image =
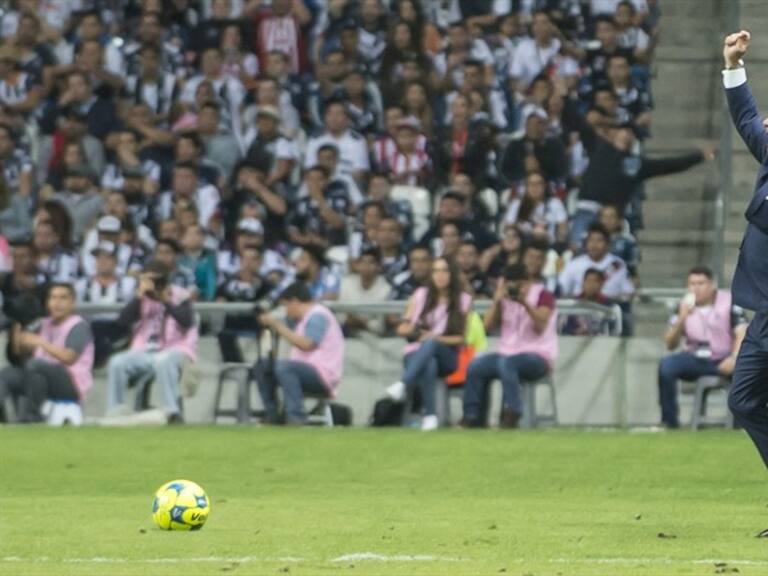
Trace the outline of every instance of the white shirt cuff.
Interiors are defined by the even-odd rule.
[[[723,81],[724,87],[727,89],[735,88],[747,82],[746,71],[744,67],[735,69],[722,71]]]

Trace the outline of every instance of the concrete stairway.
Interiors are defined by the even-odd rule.
[[[718,145],[722,127],[721,46],[727,20],[726,9],[727,0],[675,0],[662,2],[662,35],[654,67],[653,96],[655,103],[652,138],[647,143],[648,155],[676,154],[707,144]],[[717,162],[702,165],[685,173],[651,180],[646,183],[647,199],[644,205],[645,229],[639,234],[642,250],[641,278],[645,287],[670,287],[681,286],[688,268],[696,264],[712,264],[714,241],[714,201],[720,177]],[[743,145],[734,144],[736,154],[734,172],[739,181],[734,188],[743,189],[741,180],[754,170],[742,153]],[[743,204],[742,194],[733,200],[734,217],[729,219],[729,232],[739,235],[738,227],[744,228],[737,215]],[[726,249],[730,262],[737,246],[735,236]]]

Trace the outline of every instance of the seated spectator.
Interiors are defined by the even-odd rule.
[[[13,337],[19,333],[17,326],[22,327],[29,325],[45,315],[46,287],[47,278],[38,271],[35,262],[33,244],[29,241],[14,242],[10,244],[11,262],[11,270],[2,276],[0,283],[0,295],[2,295],[2,312],[9,324],[8,337],[6,348],[6,356],[9,363],[15,366],[22,366],[26,356],[17,354]]]
[[[500,171],[509,181],[514,182],[523,180],[533,172],[539,172],[549,183],[564,179],[567,174],[567,160],[565,147],[560,139],[547,134],[548,115],[542,108],[531,108],[524,120],[524,133],[518,138],[511,141],[503,153],[500,164]]]
[[[367,144],[364,138],[349,128],[349,121],[347,112],[343,103],[339,101],[331,101],[325,106],[324,121],[325,130],[319,134],[309,139],[305,155],[304,167],[308,169],[317,164],[317,154],[321,146],[328,143],[336,145],[339,151],[340,161],[339,172],[351,176],[360,182],[370,169]]]
[[[595,336],[608,333],[610,326],[608,320],[589,314],[569,314],[561,330],[562,335],[581,336]],[[606,306],[612,306],[611,300],[604,296],[602,292],[605,281],[605,273],[595,268],[590,268],[585,272],[581,290],[576,298],[581,302],[591,303]]]
[[[133,276],[121,275],[117,272],[118,264],[118,245],[108,241],[101,241],[92,251],[92,256],[95,261],[95,270],[94,274],[79,279],[75,286],[77,302],[102,305],[125,304],[132,298],[136,287],[136,280]],[[113,351],[115,343],[126,334],[123,329],[117,322],[117,314],[109,313],[102,313],[94,316],[91,320],[94,344],[94,364],[98,366],[102,365]]]
[[[182,252],[178,260],[178,267],[188,275],[193,276],[195,281],[195,289],[193,294],[203,301],[209,301],[215,298],[217,284],[216,257],[213,252],[205,248],[205,234],[200,224],[192,224],[186,228],[182,237]]]
[[[386,108],[384,116],[384,124],[385,130],[384,134],[378,137],[373,145],[373,159],[376,170],[381,174],[388,174],[392,169],[395,163],[395,158],[397,154],[397,145],[396,141],[399,123],[406,117],[403,107],[396,105],[391,105]],[[427,150],[428,142],[424,134],[419,134],[416,144],[417,150],[423,152]]]
[[[557,258],[557,253],[550,249],[547,241],[537,240],[533,240],[523,247],[521,262],[528,272],[530,280],[535,283],[543,285],[549,292],[556,293],[557,287],[557,282],[556,265],[551,265],[548,259],[553,257]]]
[[[429,155],[418,147],[418,141],[420,134],[421,126],[419,121],[411,116],[398,121],[395,139],[396,151],[390,159],[388,176],[394,184],[413,186],[425,186],[429,183],[431,168],[431,161]]]
[[[225,279],[218,288],[216,298],[219,302],[246,302],[255,304],[268,298],[275,287],[267,280],[263,279],[260,273],[262,265],[262,255],[260,249],[252,245],[245,245],[240,252],[238,267],[225,275]],[[244,363],[244,357],[238,341],[239,336],[259,337],[260,327],[254,313],[227,313],[224,318],[224,325],[222,330],[218,335],[218,342],[223,362]]]
[[[82,402],[93,384],[92,373],[94,353],[93,340],[90,327],[84,319],[75,314],[75,294],[71,285],[55,283],[49,287],[47,299],[48,316],[44,318],[37,332],[27,331],[17,325],[13,340],[16,355],[27,351],[32,357],[22,366],[9,366],[0,371],[0,404],[10,393],[17,401],[20,421],[35,422],[42,420],[41,408],[45,400]]]
[[[328,186],[330,195],[348,196],[354,205],[358,205],[364,199],[354,178],[340,171],[339,166],[339,151],[335,144],[323,144],[319,149],[317,153],[318,165],[323,167],[328,171],[329,177],[329,181]],[[304,188],[299,191],[300,196],[304,192]]]
[[[181,90],[180,81],[174,74],[162,69],[161,51],[155,45],[142,45],[138,52],[138,61],[139,65],[134,73],[125,78],[124,97],[131,102],[147,106],[154,117],[161,121],[162,125],[167,126],[168,115]]]
[[[381,274],[381,260],[379,251],[375,248],[368,248],[361,253],[355,268],[356,272],[342,278],[339,293],[339,300],[346,303],[355,303],[378,302],[387,300],[392,288]],[[360,330],[366,330],[378,334],[383,332],[384,323],[382,317],[370,317],[351,313],[340,319],[346,335],[353,335]]]
[[[658,39],[658,35],[654,34],[652,39],[640,26],[635,24],[639,21],[637,11],[634,4],[630,0],[625,0],[617,3],[614,19],[616,26],[618,38],[618,43],[622,48],[631,50],[635,60],[644,63],[650,63]]]
[[[273,285],[277,285],[285,274],[288,268],[284,258],[280,253],[265,246],[265,237],[264,228],[261,222],[254,218],[243,218],[237,223],[234,242],[231,248],[226,250],[219,250],[217,264],[220,282],[228,277],[236,274],[241,267],[242,253],[248,248],[258,248],[261,265],[259,275]]]
[[[550,244],[564,246],[568,237],[568,215],[564,205],[560,199],[548,194],[547,183],[541,174],[533,173],[527,176],[526,181],[525,192],[522,198],[514,198],[509,202],[504,219],[504,223],[516,224],[519,230],[533,238],[545,241]]]
[[[439,424],[436,413],[435,394],[437,379],[455,371],[458,364],[458,350],[465,340],[466,318],[472,307],[472,297],[462,290],[460,274],[453,261],[439,257],[432,262],[431,275],[428,286],[417,289],[409,300],[406,310],[397,329],[397,334],[407,340],[404,359],[405,369],[400,380],[387,388],[387,394],[394,401],[401,402],[405,400],[409,392],[418,387],[423,404],[423,415],[421,429],[426,431],[435,430]]]
[[[350,234],[350,238],[348,243],[350,264],[353,269],[357,260],[363,251],[372,247],[376,246],[379,225],[385,213],[382,204],[377,202],[367,202],[363,204],[358,212],[358,217],[354,223],[356,229]]]
[[[614,95],[617,99],[619,107],[619,122],[624,123],[629,123],[638,130],[645,137],[651,123],[651,106],[650,95],[632,79],[630,62],[623,56],[615,55],[609,59],[607,66],[607,77]]]
[[[411,247],[408,253],[408,269],[395,276],[392,282],[393,288],[391,299],[398,300],[407,300],[420,288],[428,285],[430,278],[432,259],[432,255],[428,248],[419,245]]]
[[[688,292],[679,305],[677,313],[672,317],[664,338],[667,351],[674,352],[683,341],[685,350],[665,357],[659,362],[658,381],[662,425],[668,428],[679,428],[677,380],[694,381],[703,376],[731,376],[742,341],[746,333],[747,323],[743,310],[733,304],[730,292],[726,290],[718,290],[711,270],[705,267],[694,267],[689,272],[687,280]]]
[[[402,229],[399,221],[394,216],[386,215],[380,221],[375,235],[376,241],[376,246],[379,252],[381,259],[382,274],[387,281],[392,284],[397,276],[408,269],[408,260],[406,251],[403,245],[403,238]]]
[[[213,185],[202,182],[198,179],[198,169],[193,163],[177,163],[174,167],[172,185],[171,189],[159,195],[155,216],[157,220],[168,219],[173,213],[174,205],[180,201],[193,202],[199,212],[199,222],[202,227],[209,227],[219,207],[220,197],[219,191]]]
[[[586,271],[593,268],[602,271],[605,275],[605,282],[601,293],[612,300],[626,302],[634,295],[635,288],[630,278],[626,263],[618,257],[608,252],[610,237],[606,229],[600,223],[594,223],[589,229],[585,245],[585,253],[572,259],[565,267],[559,276],[559,285],[560,295],[564,297],[577,297],[581,289]]]
[[[36,177],[32,160],[24,149],[20,146],[14,133],[8,126],[0,124],[0,166],[9,197],[13,198],[18,196],[28,202],[34,189]]]
[[[420,240],[421,245],[430,246],[434,239],[438,237],[443,222],[452,222],[456,224],[461,235],[470,234],[475,240],[479,250],[483,251],[496,244],[496,238],[479,223],[471,217],[470,211],[471,207],[463,195],[450,189],[440,199],[437,213],[430,228]]]
[[[50,199],[61,203],[69,212],[72,222],[72,239],[77,245],[81,242],[85,233],[95,222],[103,208],[104,200],[94,183],[95,176],[89,167],[84,165],[69,167],[64,178],[64,185],[63,189],[53,194]]]
[[[337,188],[332,190],[329,186],[329,175],[327,170],[320,166],[315,166],[305,171],[304,182],[307,194],[298,200],[288,220],[288,236],[292,244],[302,247],[313,246],[327,247],[346,244],[346,216],[351,213],[352,205],[351,200],[344,190]]]
[[[94,94],[92,82],[87,72],[79,70],[74,70],[67,76],[65,88],[60,94],[58,100],[51,106],[42,119],[42,126],[46,132],[53,133],[56,128],[58,117],[68,114],[68,109],[74,109],[82,115],[87,125],[87,133],[100,140],[104,140],[112,133],[119,129],[120,125],[114,102]]]
[[[276,395],[276,386],[282,388],[286,424],[299,426],[307,421],[303,403],[305,394],[334,398],[342,377],[345,342],[341,327],[331,311],[311,298],[310,290],[302,283],[293,283],[282,292],[278,302],[285,307],[287,319],[296,327],[292,328],[268,313],[260,314],[259,319],[260,325],[272,330],[291,345],[290,359],[275,360],[273,366],[267,366],[265,361],[261,361],[255,366],[256,377],[261,397],[267,413],[267,422],[277,423],[279,412]]]
[[[3,108],[6,122],[16,127],[21,127],[26,117],[39,105],[43,92],[40,82],[41,78],[22,70],[22,55],[20,49],[7,43],[0,48],[0,104]]]
[[[198,179],[201,184],[206,184],[214,186],[218,188],[223,187],[226,181],[226,177],[218,166],[209,160],[204,156],[205,148],[202,140],[198,134],[190,131],[179,134],[174,149],[174,164],[191,164],[197,168]],[[195,121],[194,126],[190,126],[190,130],[197,126],[197,118]]]
[[[197,132],[204,146],[204,159],[217,167],[222,174],[231,174],[241,155],[239,145],[230,128],[223,124],[220,106],[215,102],[210,101],[204,104],[198,113],[197,126]]]
[[[18,241],[31,238],[32,230],[32,222],[29,211],[29,202],[22,195],[16,192],[6,185],[6,181],[4,176],[0,175],[0,234],[11,241]],[[0,129],[0,142],[2,139],[2,129]]]
[[[301,250],[294,263],[296,279],[308,287],[312,299],[317,301],[338,300],[341,281],[337,275],[328,265],[322,249],[314,246],[306,246]]]
[[[476,427],[485,425],[487,419],[488,385],[497,378],[501,380],[503,392],[500,427],[505,428],[516,428],[524,409],[520,395],[521,381],[536,381],[550,372],[558,353],[556,301],[554,295],[546,291],[543,286],[530,281],[528,272],[521,263],[507,268],[495,289],[492,306],[485,314],[484,321],[487,332],[500,325],[500,334],[497,352],[482,355],[474,359],[469,367],[464,392],[464,412],[462,425],[466,427]]]
[[[531,37],[525,37],[516,45],[509,70],[511,92],[525,93],[531,82],[549,67],[560,52],[562,46],[561,42],[556,36],[557,30],[551,21],[548,13],[544,11],[537,11],[533,16],[531,26]]]
[[[272,109],[278,111],[279,129],[287,138],[296,138],[301,128],[301,121],[297,107],[304,105],[305,91],[304,81],[295,76],[289,76],[285,78],[285,84],[281,83],[282,73],[278,71],[277,73],[269,72],[271,76],[265,76],[258,79],[255,89],[249,99],[256,99],[247,105],[242,114],[245,133],[242,138],[245,147],[249,146],[254,136],[253,129],[254,118],[258,119],[259,111],[263,109]],[[270,61],[278,62],[284,60],[284,54],[275,53],[269,56]],[[283,64],[277,64],[280,70],[284,69]],[[298,103],[294,101],[294,96],[301,99]]]
[[[137,170],[141,173],[143,193],[152,196],[158,193],[160,186],[161,168],[159,164],[153,160],[140,157],[140,136],[133,130],[122,130],[117,135],[117,143],[113,161],[107,165],[101,177],[101,187],[107,191],[122,190],[124,183],[124,172],[129,171],[135,172]]]
[[[122,404],[125,391],[131,382],[144,377],[153,377],[161,389],[169,424],[183,422],[179,401],[181,373],[185,361],[196,362],[198,334],[193,307],[189,292],[169,283],[171,270],[161,263],[154,261],[145,266],[134,298],[121,309],[118,321],[132,335],[129,349],[110,357],[107,370],[107,413],[116,413],[124,411]]]
[[[411,244],[413,232],[413,213],[411,203],[407,200],[393,200],[391,197],[391,182],[386,174],[380,173],[373,173],[370,178],[368,184],[368,200],[374,202],[378,202],[382,204],[386,213],[395,218],[400,225],[403,239],[407,246]]]
[[[196,290],[195,278],[189,269],[183,269],[177,264],[182,251],[181,247],[177,241],[172,237],[159,238],[153,254],[153,259],[167,267],[169,271],[169,283],[173,286],[185,289],[192,295]]]
[[[480,268],[488,277],[493,284],[496,279],[500,278],[505,268],[521,261],[523,253],[523,238],[519,229],[513,224],[505,224],[502,233],[501,241],[495,244],[482,253],[480,261]]]
[[[300,153],[295,143],[280,132],[281,123],[280,110],[274,106],[265,105],[257,107],[255,124],[257,129],[255,137],[251,140],[246,153],[246,159],[255,168],[267,175],[264,184],[268,187],[278,183],[284,183],[288,181],[294,168],[299,163]]]
[[[355,131],[368,138],[374,136],[378,131],[381,124],[381,97],[375,84],[367,84],[365,74],[360,68],[353,68],[346,76],[343,81],[343,87],[340,95],[347,103],[347,110],[350,117],[350,124]]]
[[[610,235],[610,245],[609,249],[610,253],[620,258],[626,263],[630,276],[635,280],[638,275],[638,267],[640,259],[640,254],[636,239],[632,234],[624,231],[624,222],[615,206],[607,205],[602,207],[599,213],[599,221],[606,229]]]
[[[456,257],[459,248],[462,241],[462,235],[457,224],[451,221],[447,221],[440,224],[438,236],[432,243],[432,253],[436,256],[440,256],[453,259]]]
[[[287,239],[286,224],[285,219],[289,209],[289,205],[281,190],[282,185],[279,183],[272,187],[267,184],[267,177],[265,173],[249,162],[243,162],[235,169],[234,178],[234,189],[225,205],[228,217],[225,221],[229,230],[236,226],[238,221],[245,216],[244,210],[248,209],[255,213],[248,215],[260,221],[264,228],[264,235],[268,242],[269,247],[274,248],[281,242]]]
[[[34,228],[33,244],[38,269],[50,282],[65,283],[72,283],[77,279],[78,267],[77,259],[69,250],[65,249],[60,234],[51,220],[39,220]]]
[[[477,299],[482,299],[492,296],[493,292],[487,277],[480,269],[479,264],[479,254],[477,248],[472,240],[461,240],[460,245],[456,254],[456,261],[463,282],[464,290]]]

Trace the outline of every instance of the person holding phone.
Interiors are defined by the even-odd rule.
[[[675,351],[683,341],[685,350],[667,356],[660,361],[658,372],[658,383],[662,425],[667,428],[679,428],[677,392],[677,380],[694,381],[703,376],[719,375],[730,377],[734,370],[737,355],[746,331],[747,322],[743,309],[733,304],[730,291],[718,290],[711,269],[701,266],[690,269],[687,279],[687,293],[680,303],[676,314],[672,316],[664,338],[667,351]]]
[[[148,375],[152,376],[162,390],[168,423],[183,423],[178,397],[182,366],[185,359],[194,362],[197,356],[198,331],[195,324],[194,312],[189,291],[169,283],[171,270],[161,262],[151,261],[144,268],[139,278],[139,284],[134,298],[123,307],[117,321],[132,333],[129,350],[113,355],[108,364],[108,393],[107,402],[108,414],[121,413],[124,392],[131,382]]]
[[[551,371],[558,352],[556,298],[540,284],[532,281],[527,269],[521,262],[506,268],[498,281],[491,306],[486,313],[484,319],[486,331],[490,331],[500,325],[500,334],[497,351],[477,356],[469,366],[464,391],[462,426],[471,428],[484,426],[487,419],[486,409],[487,387],[495,379],[501,380],[503,390],[501,422],[501,428],[517,428],[523,409],[520,393],[520,382],[539,379]]]
[[[466,319],[472,305],[472,296],[463,291],[460,272],[452,260],[441,257],[433,260],[429,285],[416,289],[409,301],[405,313],[397,329],[397,334],[407,340],[404,359],[405,368],[401,380],[387,387],[387,393],[392,400],[400,402],[405,400],[409,389],[419,388],[423,405],[422,431],[435,430],[439,424],[436,412],[435,389],[438,378],[453,373],[457,367],[459,347],[464,344]]]

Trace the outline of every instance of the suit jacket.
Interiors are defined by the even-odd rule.
[[[738,263],[732,282],[732,291],[734,303],[742,307],[756,311],[768,311],[768,137],[749,86],[745,83],[733,88],[726,89],[726,97],[735,126],[751,153],[760,164],[752,198],[745,213],[748,225],[740,247]]]

